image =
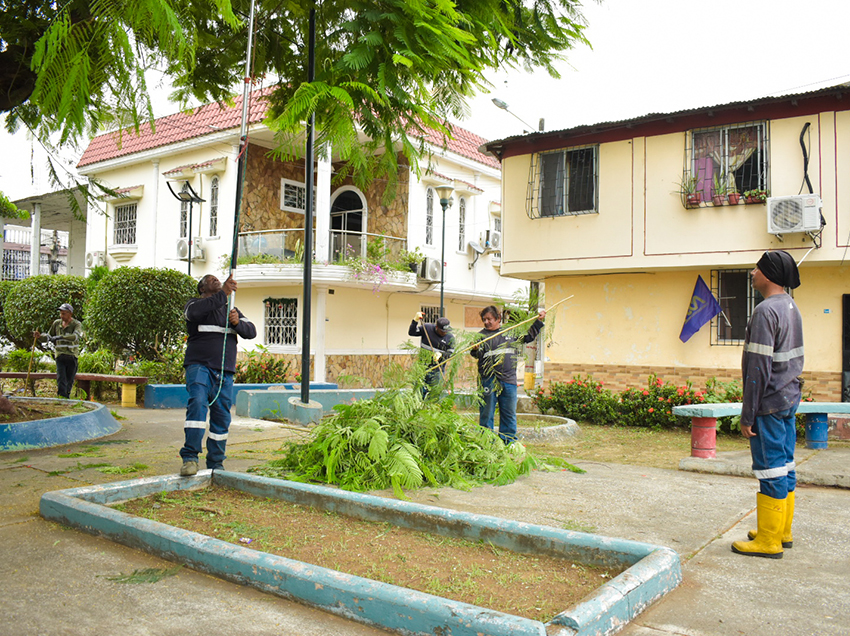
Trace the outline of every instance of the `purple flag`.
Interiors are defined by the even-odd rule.
[[[683,326],[679,337],[682,342],[686,342],[709,321],[721,312],[720,305],[713,295],[701,276],[698,276],[694,290]]]

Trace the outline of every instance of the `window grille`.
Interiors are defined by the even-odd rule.
[[[710,203],[720,205],[733,202],[729,195],[742,195],[750,190],[769,192],[769,138],[767,122],[749,122],[728,126],[693,130],[686,137],[684,172],[682,183],[683,196],[691,194],[687,207]]]
[[[440,310],[439,306],[431,306],[421,305],[420,310],[423,314],[423,322],[435,323],[437,319],[441,317],[440,314]]]
[[[188,235],[188,223],[189,201],[180,201],[180,238],[186,238]],[[188,193],[189,191],[189,186],[187,181],[181,189],[181,192]]]
[[[302,182],[297,182],[286,179],[281,179],[281,210],[304,214],[306,211],[306,184]],[[313,208],[315,212],[316,192],[314,187],[313,196]]]
[[[731,346],[744,344],[746,327],[754,309],[764,298],[753,288],[750,282],[750,269],[737,269],[735,270],[711,270],[711,290],[721,307],[722,313],[715,317],[710,324],[712,345]]]
[[[219,205],[218,201],[219,195],[219,178],[216,176],[211,179],[210,198],[210,217],[209,236],[213,237],[218,235],[217,223],[218,221],[218,209]]]
[[[547,217],[593,214],[598,213],[598,146],[581,147],[533,154],[530,170],[527,197],[527,215],[533,219]]]
[[[465,229],[466,217],[466,199],[462,197],[459,200],[458,208],[459,214],[458,241],[458,251],[465,251],[466,249]]]
[[[268,298],[264,300],[265,308],[265,341],[267,345],[297,346],[298,341],[297,326],[297,298]]]
[[[433,245],[433,218],[434,196],[434,190],[428,187],[426,197],[426,208],[425,231],[425,241],[426,245]]]
[[[493,219],[493,229],[498,232],[502,232],[502,220],[500,216],[494,216]]]
[[[131,245],[136,243],[137,209],[137,203],[130,204],[116,207],[114,211],[114,244],[129,244]]]

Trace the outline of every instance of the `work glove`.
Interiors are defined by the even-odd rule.
[[[415,318],[414,320],[419,321],[423,320],[424,316],[424,312],[420,311],[416,313]]]
[[[441,361],[442,357],[442,353],[440,352],[435,352],[433,355],[433,361],[434,363],[438,363]]]

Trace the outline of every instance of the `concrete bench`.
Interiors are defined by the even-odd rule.
[[[740,416],[743,403],[706,403],[678,406],[673,407],[673,415],[691,417],[692,433],[692,443],[691,457],[716,458],[716,430],[718,417]],[[806,447],[812,449],[827,448],[828,414],[850,414],[850,402],[801,402],[796,413],[806,415]]]
[[[80,389],[85,392],[87,399],[91,400],[90,383],[93,381],[121,383],[122,387],[121,407],[136,407],[137,386],[147,383],[148,378],[141,376],[130,376],[84,373],[78,373],[75,378],[75,382]],[[9,372],[1,371],[0,378],[41,380],[46,379],[56,379],[56,373],[35,372],[31,373],[21,372]]]

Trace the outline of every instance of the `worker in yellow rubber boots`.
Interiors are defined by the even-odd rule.
[[[744,555],[781,559],[784,547],[792,547],[791,527],[794,513],[796,478],[794,455],[796,440],[796,413],[801,397],[801,378],[804,361],[803,334],[801,314],[790,295],[784,290],[798,288],[800,281],[797,266],[793,258],[785,251],[764,252],[752,273],[752,286],[765,298],[755,308],[747,326],[742,363],[743,381],[743,406],[740,426],[742,434],[749,439],[754,472],[761,488],[757,496],[757,530],[749,533],[750,541],[737,541],[732,544],[732,551]]]

